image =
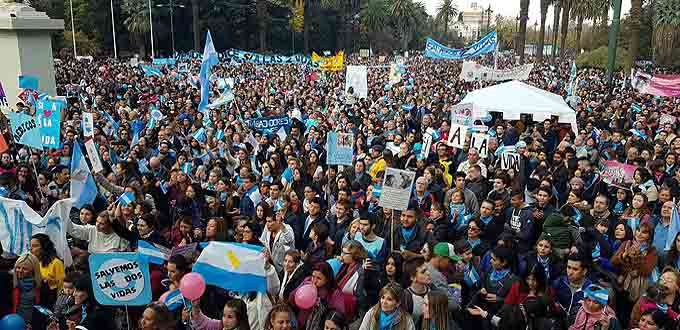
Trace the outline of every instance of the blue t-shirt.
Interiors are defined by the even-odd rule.
[[[385,258],[385,240],[380,237],[376,237],[376,239],[370,242],[364,239],[362,234],[359,230],[355,235],[354,239],[362,244],[362,245],[366,250],[369,258],[371,258],[373,262],[382,263]]]

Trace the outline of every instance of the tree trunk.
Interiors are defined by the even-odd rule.
[[[568,33],[571,4],[571,0],[565,0],[563,4],[562,15],[561,21],[562,21],[561,31],[560,44],[560,56],[562,57],[566,54],[567,48],[567,35]]]
[[[547,15],[549,4],[549,0],[540,0],[541,14],[540,12],[541,17],[540,18],[541,22],[537,45],[537,50],[536,54],[538,63],[542,62],[545,40],[546,25]]]
[[[309,11],[311,6],[309,5],[309,1],[304,1],[303,5],[304,7],[304,12],[303,16],[304,26],[303,39],[304,47],[304,51],[305,55],[310,53],[309,49],[309,45],[310,27],[311,29],[310,22],[310,18]]]
[[[519,32],[518,30],[519,36],[518,49],[520,64],[524,64],[525,48],[526,36],[526,32],[528,16],[529,0],[520,0],[520,17]]]
[[[582,31],[583,27],[584,17],[583,15],[579,15],[577,19],[576,36],[576,57],[581,51],[581,39]]]
[[[561,0],[557,0],[554,5],[554,16],[552,36],[551,46],[551,55],[553,58],[557,55],[556,51],[557,47],[557,42],[560,20],[561,4]]]
[[[191,0],[192,14],[192,26],[194,42],[194,50],[200,52],[201,52],[201,43],[199,27],[199,3],[198,5],[199,0]]]
[[[640,43],[640,35],[642,3],[642,0],[631,0],[630,21],[630,29],[631,37],[630,35],[629,56],[626,65],[626,69],[632,68],[637,60],[639,55]]]
[[[259,47],[259,51],[266,51],[267,23],[267,11],[266,4],[265,0],[257,0],[256,5],[256,13],[258,21]]]

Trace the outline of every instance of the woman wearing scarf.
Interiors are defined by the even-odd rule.
[[[492,251],[491,264],[491,271],[486,274],[482,280],[482,288],[472,300],[471,304],[474,306],[486,306],[486,311],[492,315],[497,313],[503,305],[505,298],[509,293],[513,285],[518,279],[513,273],[511,267],[513,260],[514,250],[501,246],[496,248]],[[473,316],[477,315],[471,309],[467,310]],[[488,324],[486,320],[483,324]]]
[[[380,290],[380,302],[371,308],[364,316],[359,330],[416,330],[411,316],[403,309],[400,302],[402,295],[402,290],[397,284],[390,284]]]
[[[575,322],[569,328],[569,330],[599,329],[606,330],[616,330],[621,329],[620,325],[616,317],[613,309],[607,305],[609,294],[607,290],[597,285],[592,284],[585,291],[585,299],[578,313]]]
[[[39,259],[31,254],[27,254],[18,258],[14,266],[13,279],[12,308],[11,312],[22,317],[26,324],[33,325],[35,329],[39,329],[33,321],[34,311],[33,305],[41,305],[41,291],[42,279]]]
[[[342,254],[341,252],[342,265],[336,277],[337,294],[342,300],[342,309],[337,311],[343,313],[347,320],[354,320],[357,316],[359,299],[365,296],[364,287],[364,267],[363,262],[366,258],[367,254],[361,243],[355,240],[350,240],[342,244]]]
[[[642,222],[651,222],[651,213],[647,207],[647,196],[641,193],[635,193],[632,199],[631,206],[625,210],[621,216],[621,219],[625,221],[628,226],[630,226],[634,232]]]
[[[553,250],[553,244],[549,235],[543,234],[538,240],[534,250],[528,253],[524,262],[520,262],[519,273],[521,275],[527,274],[527,272],[537,266],[543,268],[546,279],[549,283],[559,277],[562,273],[564,266]]]

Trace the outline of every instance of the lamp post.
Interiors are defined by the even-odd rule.
[[[112,32],[113,40],[114,54],[114,58],[117,59],[117,46],[116,39],[115,20],[114,15],[113,0],[110,0],[111,17],[112,21]]]
[[[172,53],[175,54],[176,50],[175,46],[174,29],[174,9],[175,7],[180,8],[184,8],[186,7],[182,4],[176,4],[175,5],[174,0],[170,0],[170,4],[157,4],[156,7],[169,7],[170,13],[171,36]]]
[[[152,59],[155,58],[154,41],[153,25],[152,18],[152,11],[151,0],[148,0],[149,19],[150,27],[151,47],[151,53],[152,53],[151,57]]]
[[[70,0],[70,10],[72,34],[73,49],[74,59],[77,58],[77,54],[75,36],[74,20],[73,9],[73,0]]]

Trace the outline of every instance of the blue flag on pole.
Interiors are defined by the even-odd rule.
[[[73,154],[71,160],[71,174],[70,195],[74,200],[73,206],[79,209],[86,204],[92,204],[97,194],[97,188],[94,179],[82,153],[79,143],[75,142],[73,148]]]
[[[665,251],[669,251],[671,248],[680,229],[680,215],[678,211],[677,205],[674,204],[671,217],[671,221],[667,235]]]
[[[135,202],[136,199],[133,193],[131,192],[125,192],[120,196],[118,200],[122,205],[127,207],[128,206],[132,203]]]
[[[142,68],[143,71],[145,76],[147,77],[152,76],[158,76],[158,77],[162,76],[161,70],[157,68],[151,66],[147,66],[143,65]]]
[[[37,77],[25,75],[19,75],[18,78],[19,88],[23,89],[38,90],[39,85],[39,81]]]
[[[8,115],[12,131],[12,135],[14,143],[21,144],[38,149],[42,149],[41,133],[36,120],[35,117],[22,113],[9,112]]]
[[[198,108],[199,112],[206,113],[206,109],[209,103],[209,78],[210,72],[213,66],[219,63],[219,59],[213,43],[211,35],[208,29],[206,40],[201,66],[199,77],[201,88],[201,98],[200,103]]]

